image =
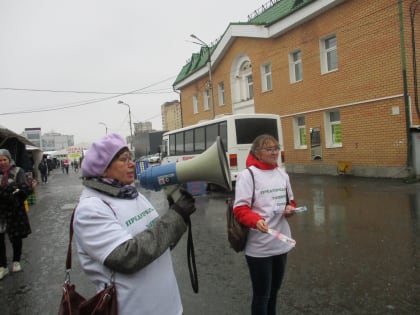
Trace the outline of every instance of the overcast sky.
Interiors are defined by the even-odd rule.
[[[120,99],[131,106],[132,122],[151,121],[154,129],[162,130],[160,106],[167,101],[178,100],[180,96],[172,91],[172,85],[177,75],[194,52],[198,52],[200,47],[190,42],[193,33],[208,44],[221,36],[231,22],[246,22],[248,16],[268,1],[256,0],[215,0],[211,1],[175,0],[160,1],[130,0],[74,0],[70,1],[50,0],[0,0],[0,125],[20,134],[25,128],[40,127],[43,133],[52,131],[67,135],[74,135],[75,143],[89,143],[105,135],[105,124],[110,132],[116,132],[124,136],[129,135],[128,107],[117,103]]]

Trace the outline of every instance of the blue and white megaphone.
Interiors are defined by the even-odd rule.
[[[231,177],[225,150],[219,136],[217,137],[216,142],[201,154],[189,160],[174,163],[170,163],[158,166],[148,168],[141,173],[139,177],[140,186],[146,189],[158,191],[164,189],[167,194],[171,194],[170,190],[170,186],[196,181],[203,181],[221,186],[229,191],[232,191],[232,186]]]

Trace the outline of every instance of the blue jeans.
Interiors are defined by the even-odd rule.
[[[252,310],[251,315],[276,315],[276,310],[277,294],[281,286],[285,271],[287,260],[287,253],[275,256],[261,258],[257,257],[246,256],[246,260],[248,265],[253,289],[253,294],[251,310]]]

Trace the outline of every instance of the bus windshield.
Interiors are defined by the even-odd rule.
[[[255,138],[260,135],[265,134],[269,134],[273,136],[278,140],[278,135],[277,122],[275,119],[255,118],[249,118],[245,119],[241,119],[235,120],[236,132],[236,140],[237,144],[248,144],[252,143]]]

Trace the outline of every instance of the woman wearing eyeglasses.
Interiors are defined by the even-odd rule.
[[[110,134],[91,145],[84,157],[81,166],[84,188],[74,215],[74,237],[76,242],[79,260],[84,271],[99,291],[113,278],[116,287],[120,315],[142,314],[165,315],[179,315],[183,312],[180,295],[172,264],[170,249],[174,247],[186,230],[186,221],[195,210],[195,203],[191,195],[183,190],[180,200],[170,205],[170,209],[161,216],[146,198],[138,192],[132,184],[135,178],[135,164],[125,141],[118,134]]]
[[[245,256],[250,274],[253,291],[251,310],[252,315],[276,315],[277,294],[281,286],[285,271],[287,259],[287,254],[293,246],[276,238],[267,232],[271,229],[277,231],[290,238],[291,232],[286,217],[291,216],[296,206],[288,174],[282,169],[278,167],[279,149],[279,142],[271,135],[260,135],[254,140],[246,162],[247,169],[243,170],[237,177],[235,192],[234,214],[239,221],[250,229],[245,250]],[[254,193],[254,201],[252,199]]]

